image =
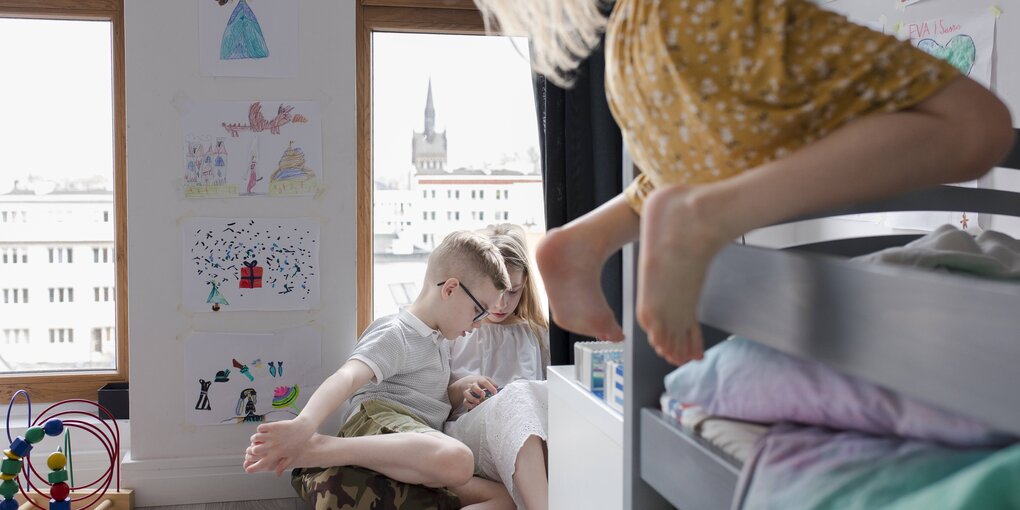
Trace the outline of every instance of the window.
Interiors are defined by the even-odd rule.
[[[62,287],[54,288],[52,287],[48,289],[49,293],[49,303],[66,303],[73,302],[73,288],[69,287]]]
[[[73,263],[73,248],[69,247],[54,248],[48,248],[49,262],[50,264],[59,263],[66,263],[68,264]]]
[[[418,291],[418,285],[413,282],[399,282],[397,283],[392,283],[388,285],[390,293],[394,301],[401,307],[408,305],[417,297]]]
[[[0,212],[0,223],[27,223],[27,211],[23,210],[4,210]]]
[[[9,323],[5,304],[19,304],[12,342],[27,345],[30,331],[35,337],[31,348],[5,349],[0,364],[0,396],[7,399],[11,388],[26,388],[37,402],[51,402],[69,398],[96,398],[96,390],[106,383],[127,380],[126,299],[114,299],[115,289],[125,289],[126,263],[123,250],[126,245],[124,144],[124,51],[123,2],[96,0],[0,0],[0,48],[18,48],[0,54],[0,65],[8,76],[31,76],[32,80],[7,80],[1,88],[7,116],[13,119],[61,119],[57,122],[21,122],[3,132],[7,159],[0,185],[0,263],[0,282],[5,283],[4,304],[0,304],[0,322]],[[101,301],[109,293],[109,307],[77,303],[75,290],[100,288]],[[99,352],[78,337],[95,327],[109,328],[109,341],[100,343]],[[94,262],[110,264],[109,269],[79,268],[77,263],[88,261],[91,247]],[[29,301],[29,290],[44,296]]]
[[[94,295],[94,302],[110,302],[111,300],[115,300],[115,293],[114,288],[110,287],[93,287]]]
[[[2,248],[2,263],[7,264],[16,264],[20,263],[24,264],[28,263],[28,252],[27,248],[20,248],[15,247],[11,248]]]
[[[74,330],[70,328],[49,328],[49,343],[53,344],[56,343],[73,343],[74,339]]]
[[[537,123],[526,40],[501,37],[476,37],[484,32],[480,17],[471,0],[449,0],[419,3],[446,7],[388,7],[397,3],[360,0],[362,8],[358,23],[357,78],[359,139],[371,139],[373,143],[358,146],[359,196],[373,196],[373,208],[358,210],[358,326],[360,331],[376,317],[389,313],[418,296],[402,287],[406,282],[420,283],[429,252],[452,230],[481,228],[487,220],[501,217],[454,205],[461,199],[486,200],[485,189],[497,190],[501,201],[512,186],[519,201],[506,207],[541,211],[543,201],[541,172],[531,155],[538,151]],[[384,206],[402,197],[411,198],[407,213],[391,221],[400,227],[380,230],[393,212]],[[445,189],[447,198],[458,201],[448,205],[445,217],[436,218],[436,206],[425,206]],[[540,222],[524,226],[532,249],[544,234],[545,225]],[[423,223],[405,221],[420,214]]]
[[[28,288],[5,288],[3,291],[3,300],[4,304],[23,304],[28,303]]]
[[[93,257],[93,263],[108,263],[113,261],[113,248],[109,247],[92,247]]]
[[[104,350],[106,345],[110,343],[114,339],[113,328],[111,327],[97,327],[91,329],[91,351],[94,353],[102,353]]]
[[[17,328],[15,329],[4,329],[3,331],[5,343],[6,345],[29,344],[29,330],[25,328]]]

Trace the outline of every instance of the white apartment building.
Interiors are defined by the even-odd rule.
[[[416,245],[429,252],[450,232],[457,230],[472,230],[499,223],[514,223],[523,226],[527,232],[545,231],[544,219],[542,178],[540,174],[527,174],[510,170],[495,170],[487,172],[481,170],[459,169],[451,172],[435,173],[417,173],[414,177],[413,196],[415,200],[414,219],[417,223],[409,230]]]
[[[113,195],[111,190],[89,190],[52,188],[47,190],[18,188],[17,184],[12,191],[0,195],[0,372],[16,372],[37,370],[111,368],[115,365],[115,264]]]

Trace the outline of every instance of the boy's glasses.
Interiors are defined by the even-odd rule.
[[[459,283],[459,287],[462,288],[469,298],[473,301],[476,306],[481,312],[479,313],[473,318],[472,323],[478,322],[486,318],[490,314],[489,310],[478,301],[463,283]],[[441,286],[445,284],[445,281],[437,284],[437,286]]]

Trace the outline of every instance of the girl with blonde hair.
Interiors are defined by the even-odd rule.
[[[938,184],[974,180],[992,168],[1012,146],[1012,126],[1009,111],[995,95],[945,62],[893,37],[866,29],[807,0],[619,0],[612,4],[603,0],[476,0],[490,29],[531,38],[534,69],[558,85],[569,86],[578,65],[605,37],[605,83],[609,104],[640,174],[623,194],[564,227],[550,231],[536,254],[555,321],[567,330],[611,340],[622,340],[624,335],[600,289],[601,267],[612,253],[641,237],[636,316],[658,354],[677,365],[701,356],[704,344],[695,312],[708,264],[725,245],[746,232],[813,212],[887,197]]]
[[[548,436],[546,374],[548,362],[548,325],[534,278],[523,230],[515,225],[504,224],[489,227],[484,232],[503,255],[512,286],[500,302],[472,334],[458,339],[450,346],[451,380],[449,395],[454,410],[443,431],[468,445],[474,454],[476,474],[503,483],[518,507],[536,510],[547,508],[548,489],[545,442]]]

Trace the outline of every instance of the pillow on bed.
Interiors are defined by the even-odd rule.
[[[1016,439],[974,421],[939,409],[838,372],[819,362],[802,360],[744,338],[732,337],[705,352],[704,360],[689,362],[665,377],[667,393],[682,402],[700,405],[711,415],[765,423],[788,421],[881,435],[893,435],[959,446],[985,446],[1006,444]]]

